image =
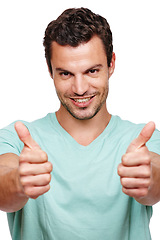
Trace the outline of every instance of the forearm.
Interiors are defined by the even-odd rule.
[[[148,205],[151,206],[155,204],[160,201],[160,155],[156,154],[157,153],[150,152],[151,156],[151,169],[152,173],[151,176],[151,183],[149,188],[148,193],[145,197],[137,199],[135,198],[138,202],[144,205]]]
[[[23,192],[22,187],[19,180],[19,175],[18,171],[19,163],[19,159],[17,155],[10,153],[8,153],[0,156],[0,209],[3,211],[8,212],[12,212],[20,210],[23,206],[27,203],[28,199]]]

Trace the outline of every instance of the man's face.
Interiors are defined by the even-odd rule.
[[[51,62],[53,73],[53,77],[57,94],[61,103],[60,110],[67,111],[74,117],[81,120],[90,119],[95,116],[98,112],[106,107],[106,100],[108,93],[108,80],[114,70],[114,57],[112,60],[111,67],[108,68],[107,61],[107,57],[103,47],[102,41],[99,37],[95,36],[87,43],[82,44],[77,47],[66,46],[62,46],[53,41],[52,46],[52,53]]]

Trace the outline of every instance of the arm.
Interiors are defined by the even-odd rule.
[[[118,167],[118,173],[120,177],[122,186],[122,191],[131,197],[135,198],[135,200],[144,205],[153,205],[159,201],[160,201],[160,155],[149,151],[145,144],[151,137],[155,129],[155,125],[151,122],[146,125],[142,130],[140,134],[136,139],[132,141],[128,148],[126,152],[122,157],[122,163]]]
[[[14,212],[20,210],[27,202],[29,198],[35,199],[46,192],[50,189],[51,174],[52,168],[52,164],[48,161],[48,157],[47,155],[32,138],[27,128],[23,124],[19,122],[20,123],[16,123],[15,128],[20,139],[24,143],[24,147],[19,157],[15,154],[11,153],[0,155],[0,209],[7,212]]]

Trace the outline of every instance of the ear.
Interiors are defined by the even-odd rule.
[[[110,78],[114,71],[115,67],[115,63],[116,57],[114,51],[112,54],[112,58],[109,69],[109,78]]]

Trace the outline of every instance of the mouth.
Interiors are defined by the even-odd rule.
[[[94,97],[92,96],[93,97],[81,98],[72,98],[72,100],[76,101],[74,102],[82,103],[87,102],[92,98]]]
[[[81,98],[83,97],[79,98],[78,97],[74,98],[70,98],[71,100],[74,104],[75,105],[79,107],[87,107],[92,101],[95,96],[94,94],[93,96],[89,97],[85,97]]]

